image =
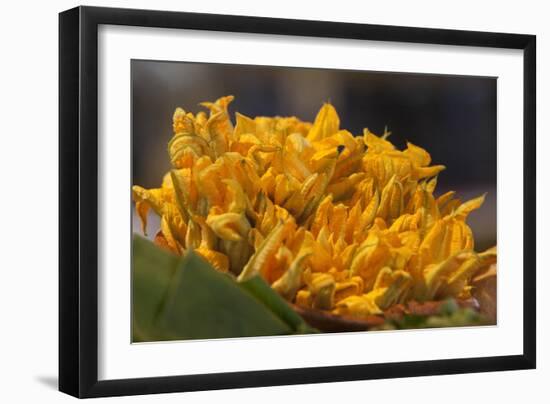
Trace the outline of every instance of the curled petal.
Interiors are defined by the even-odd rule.
[[[250,225],[242,213],[237,213],[230,212],[217,215],[209,215],[206,222],[218,237],[225,240],[235,241],[239,241],[247,238],[250,229]]]
[[[214,268],[221,272],[228,272],[229,268],[229,260],[226,255],[216,251],[210,249],[205,247],[200,247],[195,250],[196,254],[197,253],[210,263]]]
[[[372,299],[366,295],[354,295],[346,298],[337,303],[333,313],[339,315],[353,316],[354,317],[365,318],[371,315],[375,315],[382,314],[382,311],[380,309]]]

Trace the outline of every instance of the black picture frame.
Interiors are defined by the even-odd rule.
[[[526,369],[536,368],[536,188],[535,170],[536,142],[535,134],[536,72],[536,36],[528,35],[313,21],[159,11],[86,7],[77,7],[59,14],[59,390],[77,397],[96,397],[313,383]],[[523,118],[523,180],[524,221],[523,248],[523,355],[490,357],[289,369],[113,380],[98,380],[98,95],[98,28],[100,24],[201,30],[400,42],[518,49],[523,50],[524,69]]]

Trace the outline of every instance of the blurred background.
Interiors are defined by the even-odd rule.
[[[230,106],[231,115],[238,111],[248,116],[294,116],[312,122],[323,103],[329,101],[334,105],[340,117],[341,127],[361,136],[365,126],[377,134],[382,134],[386,126],[391,133],[390,139],[399,149],[403,149],[409,141],[426,149],[432,155],[432,164],[443,164],[448,168],[438,176],[437,195],[454,189],[460,199],[466,200],[487,192],[486,202],[479,210],[471,214],[468,221],[474,232],[477,251],[496,245],[496,78],[318,69],[132,60],[132,179],[133,183],[148,188],[158,187],[164,174],[170,167],[166,146],[172,135],[172,114],[177,106],[194,113],[202,109],[198,104],[203,101],[212,101],[224,95],[235,95],[235,100]],[[154,234],[158,221],[151,217],[149,231]],[[139,231],[139,224],[134,219],[134,230]]]

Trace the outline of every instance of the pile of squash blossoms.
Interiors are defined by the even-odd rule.
[[[156,236],[156,243],[180,256],[193,249],[220,271],[232,274],[240,281],[259,275],[288,301],[305,308],[324,310],[339,315],[361,317],[379,314],[396,303],[470,297],[471,280],[481,270],[496,262],[496,247],[478,254],[474,249],[474,237],[466,221],[469,213],[483,205],[484,195],[463,203],[451,192],[434,197],[438,174],[446,167],[431,164],[431,156],[423,149],[408,142],[406,150],[398,150],[388,139],[389,132],[378,136],[365,129],[362,136],[356,136],[342,128],[336,111],[330,103],[323,105],[312,124],[293,117],[250,117],[237,113],[233,124],[227,108],[234,96],[225,96],[216,101],[201,103],[209,111],[193,114],[177,107],[173,117],[173,136],[167,147],[172,168],[164,177],[160,188],[150,189],[133,186],[133,198],[145,232],[149,208],[160,217],[160,229]]]

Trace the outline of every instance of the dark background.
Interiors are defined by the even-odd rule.
[[[459,198],[465,200],[487,192],[486,202],[480,210],[471,214],[469,220],[476,237],[476,249],[480,250],[496,244],[496,78],[460,76],[315,69],[133,60],[131,65],[132,77],[133,183],[149,188],[159,186],[163,175],[170,167],[166,146],[172,135],[172,114],[177,106],[194,113],[202,109],[198,104],[203,101],[213,101],[221,96],[233,94],[236,98],[230,106],[231,115],[238,111],[248,116],[285,116],[294,115],[303,120],[312,121],[323,102],[330,101],[335,107],[340,117],[341,127],[361,136],[364,126],[380,135],[386,126],[392,133],[389,139],[401,150],[409,141],[426,149],[432,156],[433,164],[444,164],[447,168],[438,176],[437,195],[456,189]]]

